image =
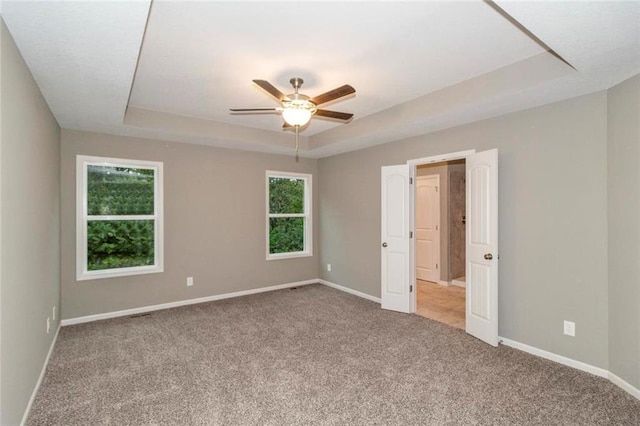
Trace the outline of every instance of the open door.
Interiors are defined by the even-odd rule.
[[[494,149],[467,156],[466,161],[466,212],[467,218],[466,241],[466,332],[494,346],[498,346],[498,150]]]
[[[410,296],[413,286],[410,282],[410,240],[409,236],[410,172],[409,165],[382,166],[381,175],[381,196],[382,200],[381,219],[381,302],[382,308],[406,313],[410,313]]]

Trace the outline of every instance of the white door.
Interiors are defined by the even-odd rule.
[[[439,175],[429,175],[416,177],[416,192],[415,196],[416,210],[415,222],[416,240],[416,279],[434,282],[438,282],[440,279],[439,267],[440,231],[439,232],[440,216]]]
[[[410,293],[412,285],[410,281],[409,234],[409,182],[410,174],[409,165],[399,165],[382,167],[381,174],[381,197],[382,201],[381,210],[381,304],[382,308],[406,313],[410,313]]]
[[[467,219],[466,238],[466,332],[494,346],[498,346],[498,150],[494,149],[469,156],[466,160],[466,213]]]

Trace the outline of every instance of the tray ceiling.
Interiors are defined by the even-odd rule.
[[[452,2],[177,2],[157,1],[3,2],[2,15],[61,127],[252,150],[292,153],[293,134],[282,130],[282,119],[277,115],[230,115],[229,107],[277,106],[275,102],[250,82],[254,79],[266,79],[286,93],[292,92],[288,80],[295,76],[305,79],[301,92],[312,96],[349,83],[357,89],[356,95],[329,108],[356,114],[351,123],[343,124],[314,118],[302,134],[302,156],[321,157],[416,135],[607,88],[640,72],[640,3],[546,2],[542,3],[496,2],[505,12],[528,30],[528,34],[484,1]],[[567,61],[573,68],[546,51],[546,45]]]

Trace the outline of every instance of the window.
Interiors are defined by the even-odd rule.
[[[308,256],[312,255],[311,190],[312,175],[308,174],[266,171],[267,197],[267,260]]]
[[[84,280],[159,272],[163,272],[162,167],[162,162],[155,162],[84,156],[77,156],[76,220],[77,224],[77,280]]]

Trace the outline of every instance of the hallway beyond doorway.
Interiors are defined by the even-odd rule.
[[[416,280],[417,294],[417,308],[416,313],[421,316],[465,330],[465,289],[457,286],[444,286],[426,281]]]

